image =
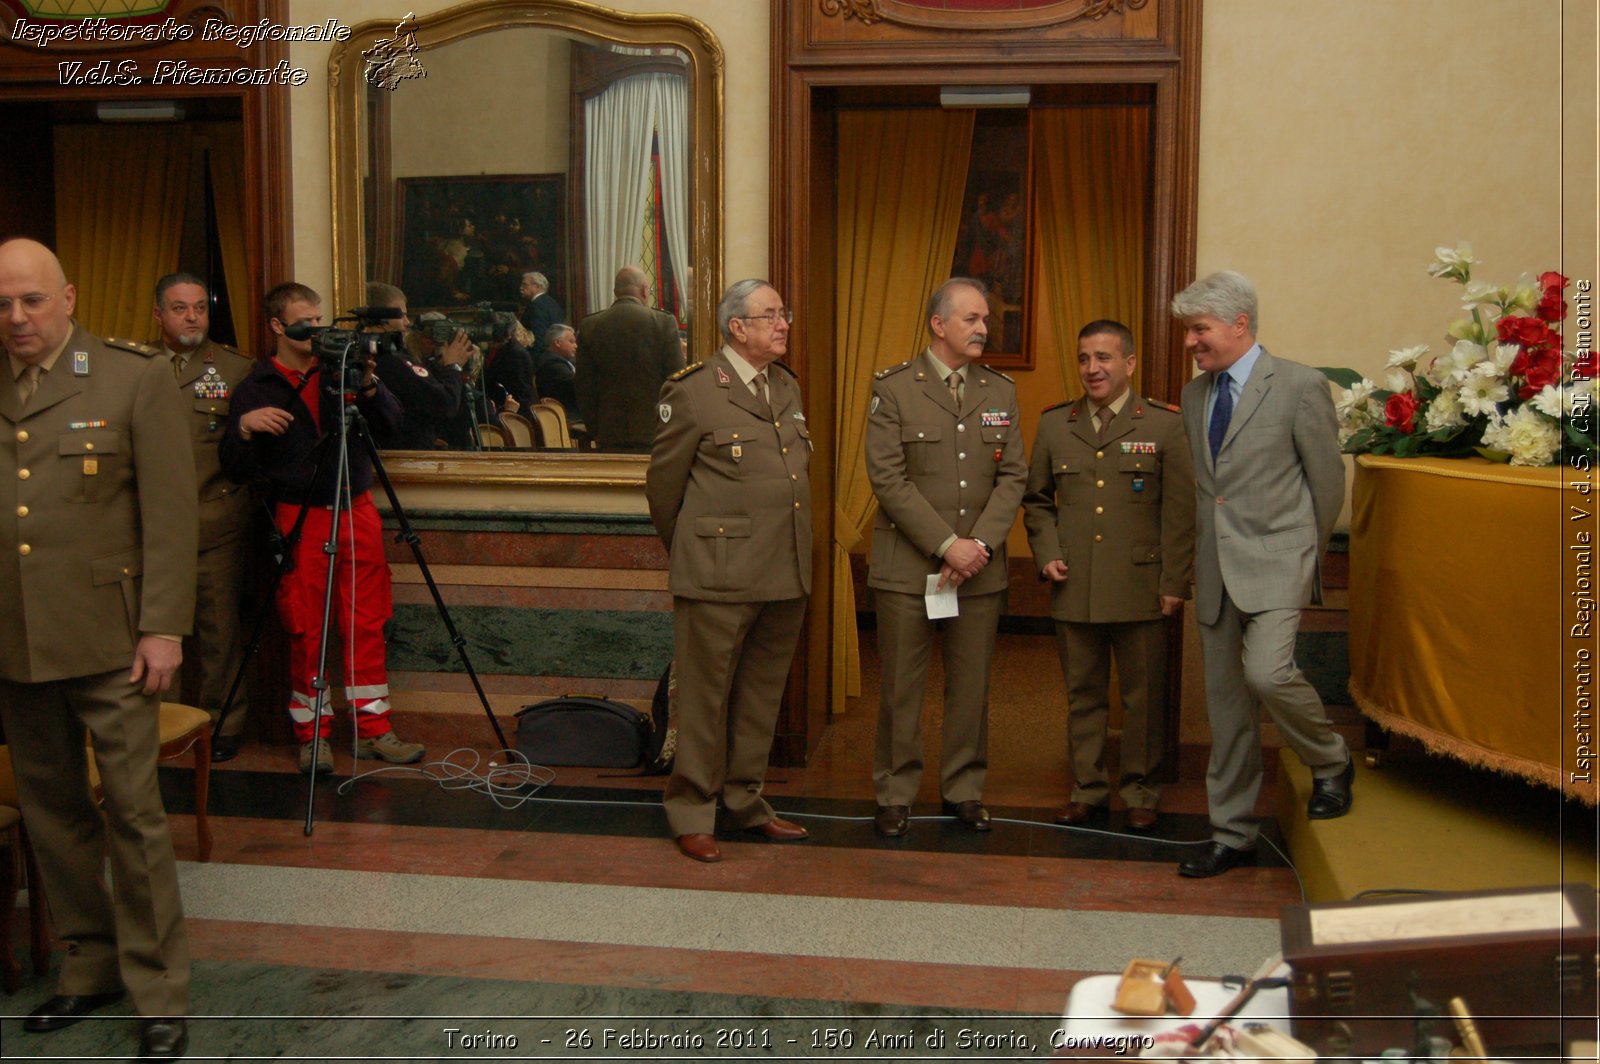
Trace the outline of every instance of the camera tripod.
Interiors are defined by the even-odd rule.
[[[328,657],[340,533],[342,519],[352,519],[353,501],[350,486],[350,439],[358,439],[387,498],[400,528],[395,540],[408,543],[438,612],[493,730],[500,749],[510,749],[468,653],[465,640],[454,623],[431,572],[417,535],[386,471],[363,415],[356,405],[348,363],[353,340],[341,352],[334,375],[331,360],[323,361],[320,373],[323,393],[338,396],[340,413],[338,428],[325,430],[314,446],[315,460],[310,485],[317,485],[330,452],[337,451],[331,525],[323,548],[327,562],[317,669],[312,684],[314,699],[312,726],[313,759],[308,781],[304,834],[312,834],[317,780],[316,757],[321,742],[322,720],[331,714],[328,676]],[[249,663],[258,653],[270,604],[275,602],[279,585],[295,563],[295,551],[313,503],[304,501],[288,533],[282,533],[273,519],[274,552],[279,555],[266,597],[257,616],[250,639],[213,728],[214,742],[236,699]],[[321,394],[312,398],[320,404]],[[299,386],[304,388],[309,376]]]

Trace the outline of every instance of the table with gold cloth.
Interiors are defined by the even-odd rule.
[[[1563,582],[1573,580],[1573,532],[1563,493],[1564,468],[1515,468],[1478,459],[1392,458],[1362,454],[1356,461],[1350,553],[1350,692],[1361,711],[1380,725],[1462,760],[1535,780],[1595,804],[1596,784],[1571,779],[1575,758],[1573,655],[1581,652],[1571,637],[1574,603]]]

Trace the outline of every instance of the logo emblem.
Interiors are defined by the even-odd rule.
[[[661,403],[658,407],[658,413],[661,421],[664,425],[669,422],[672,415],[672,408],[670,404],[666,403]]]

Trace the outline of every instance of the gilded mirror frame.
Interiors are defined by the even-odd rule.
[[[710,358],[720,342],[711,312],[720,297],[723,268],[723,127],[725,62],[721,46],[705,24],[684,15],[623,13],[579,0],[478,0],[412,19],[419,56],[425,66],[427,50],[491,31],[526,27],[567,31],[609,43],[676,47],[688,56],[693,107],[690,123],[693,146],[691,218],[694,274],[691,298],[699,319],[691,335],[690,361]],[[385,465],[397,485],[414,485],[441,504],[458,502],[448,484],[473,490],[534,489],[516,508],[572,510],[572,492],[588,497],[596,511],[643,510],[642,489],[647,456],[594,453],[518,453],[385,451]],[[332,210],[333,306],[344,307],[364,302],[365,205],[362,185],[370,161],[363,112],[365,102],[364,51],[396,34],[393,21],[367,21],[351,27],[351,36],[334,48],[329,58],[330,144]]]

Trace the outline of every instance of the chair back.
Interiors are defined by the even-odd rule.
[[[480,440],[484,449],[506,449],[508,445],[506,438],[500,427],[487,424],[479,424],[477,427]]]
[[[548,448],[572,449],[574,445],[567,420],[565,409],[558,400],[544,399],[538,401],[529,408],[537,420],[543,445]]]
[[[499,415],[501,425],[512,446],[524,449],[531,449],[538,445],[533,423],[519,413],[503,412]]]

